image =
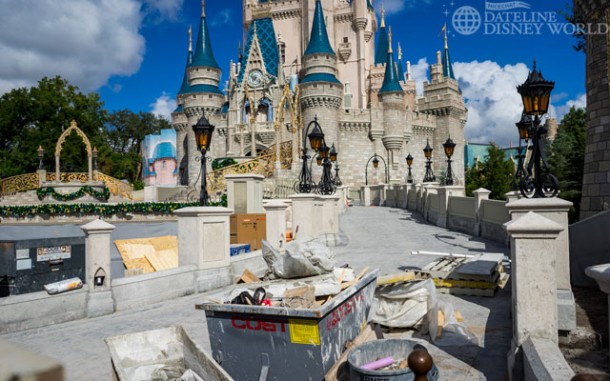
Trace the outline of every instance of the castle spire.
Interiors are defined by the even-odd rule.
[[[387,54],[389,45],[388,42],[388,36],[385,24],[385,11],[382,4],[381,15],[381,22],[380,27],[378,33],[379,34],[376,47],[375,54],[375,62],[374,60],[375,65],[384,64],[386,63]]]
[[[335,53],[330,44],[328,36],[323,12],[320,0],[316,0],[316,7],[314,12],[314,16],[310,39],[308,46],[304,53],[305,57],[307,55],[319,53],[329,54],[335,57]]]
[[[195,51],[192,62],[192,66],[207,67],[218,69],[220,68],[215,58],[211,44],[211,40],[209,34],[205,14],[205,1],[202,0],[202,14]]]
[[[443,65],[443,74],[445,78],[455,79],[449,52],[448,43],[446,24],[445,24],[442,29],[444,33],[444,48],[442,61]]]
[[[193,58],[192,47],[192,29],[193,28],[189,27],[188,32],[189,41],[189,45],[186,64],[182,83],[177,95],[188,93],[190,89],[190,85],[188,77],[188,68],[191,63]]]
[[[404,65],[402,59],[402,51],[401,46],[399,41],[398,46],[398,55],[397,70],[397,74],[400,82],[401,81],[406,81],[406,79],[404,69]]]
[[[396,66],[394,60],[392,48],[391,33],[391,29],[388,35],[388,44],[389,46],[387,52],[386,64],[383,84],[382,85],[378,93],[380,94],[387,93],[404,93],[398,79]]]

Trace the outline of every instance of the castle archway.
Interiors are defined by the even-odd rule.
[[[62,148],[67,136],[74,132],[79,136],[80,136],[86,148],[88,164],[88,181],[93,181],[92,170],[92,150],[90,142],[88,138],[85,134],[77,125],[76,121],[72,120],[70,124],[70,127],[63,132],[58,139],[56,144],[55,151],[55,164],[56,180],[59,181],[61,180],[60,173],[60,159]]]

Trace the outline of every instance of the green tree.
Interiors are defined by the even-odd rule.
[[[35,87],[15,89],[0,96],[0,157],[2,161],[0,165],[0,176],[5,177],[35,171],[38,166],[37,148],[41,146],[45,151],[43,161],[47,169],[55,169],[54,151],[56,143],[63,130],[69,127],[72,120],[76,121],[79,127],[88,137],[94,145],[104,145],[104,133],[103,126],[106,114],[102,108],[103,104],[96,93],[85,94],[80,92],[78,87],[71,85],[59,76],[52,78],[42,78]],[[86,171],[87,163],[84,144],[75,134],[71,134],[62,146],[61,159],[62,170],[79,171]]]
[[[587,118],[585,109],[572,107],[568,113],[564,116],[561,122],[556,136],[550,146],[548,161],[550,168],[550,172],[558,178],[560,183],[560,190],[559,197],[566,200],[570,201],[574,204],[569,213],[569,218],[571,223],[578,220],[582,187],[586,141],[586,122]]]
[[[127,179],[131,184],[141,179],[142,165],[142,156],[141,147],[145,136],[151,134],[157,134],[162,129],[171,128],[169,122],[162,118],[149,113],[140,112],[136,113],[129,110],[119,110],[109,114],[106,125],[107,139],[108,145],[107,150],[101,154],[100,168],[103,172],[110,173],[115,177],[122,179]]]
[[[475,166],[467,171],[465,175],[466,191],[467,195],[472,196],[473,191],[481,187],[491,191],[490,198],[497,200],[505,200],[505,194],[511,190],[512,183],[515,171],[513,163],[509,160],[505,159],[504,151],[493,142],[488,149],[485,159],[481,164]]]

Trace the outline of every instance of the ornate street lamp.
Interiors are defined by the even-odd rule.
[[[206,154],[210,146],[213,132],[216,126],[211,125],[205,115],[202,115],[196,124],[192,126],[195,136],[197,147],[201,153],[201,189],[199,202],[201,206],[207,206],[209,198],[206,187]]]
[[[525,175],[525,171],[523,167],[523,162],[525,157],[522,146],[521,141],[525,141],[526,147],[529,139],[529,130],[532,124],[532,118],[526,114],[524,109],[522,113],[521,120],[515,124],[518,129],[519,135],[519,142],[517,160],[518,158],[517,167],[513,188],[514,190],[518,190],[520,185],[521,179],[523,179]]]
[[[432,157],[433,148],[429,145],[429,141],[427,139],[427,144],[425,148],[423,149],[426,160],[426,168],[425,175],[423,181],[424,182],[434,182],[436,179],[433,173],[432,166],[431,155]]]
[[[456,145],[450,137],[449,137],[445,143],[443,143],[443,145],[444,151],[447,157],[447,162],[448,164],[446,177],[445,181],[445,185],[453,185],[454,183],[452,170],[451,165],[451,161],[452,163],[451,157],[453,156],[455,147]]]
[[[379,159],[383,160],[385,171],[385,183],[388,184],[389,182],[389,178],[387,165],[384,158],[380,156],[375,153],[373,156],[371,156],[367,162],[365,169],[365,185],[368,185],[368,166],[371,161],[372,161],[374,169],[378,168],[379,164]]]
[[[328,195],[335,193],[336,187],[333,181],[330,171],[332,158],[332,154],[330,149],[326,144],[321,126],[317,121],[317,115],[313,121],[308,124],[304,134],[302,156],[303,165],[299,177],[299,181],[295,186],[295,190],[300,193],[311,193],[312,189],[321,194]],[[307,139],[304,137],[309,137],[310,147],[319,153],[316,159],[317,164],[323,166],[322,178],[317,185],[311,180],[311,172],[307,165],[307,160],[309,157],[307,154]],[[309,129],[313,126],[313,130],[309,133]],[[335,151],[334,155],[335,161],[337,155]]]
[[[413,183],[413,181],[411,169],[413,162],[414,158],[412,157],[410,153],[409,153],[406,158],[405,157],[408,166],[408,170],[407,183]]]
[[[43,149],[40,144],[37,150],[37,155],[39,159],[39,165],[38,170],[43,170],[44,168],[43,160],[44,154],[44,149]]]
[[[339,177],[339,167],[337,161],[338,154],[335,148],[334,143],[331,147],[330,154],[330,161],[334,163],[335,163],[335,175],[333,179],[332,180],[334,184],[338,187],[342,185],[342,182]]]
[[[520,137],[523,136],[532,140],[532,152],[527,167],[525,175],[520,179],[520,190],[523,196],[527,198],[541,198],[546,197],[549,193],[553,198],[559,191],[559,183],[556,177],[549,172],[544,152],[543,142],[543,138],[547,131],[545,127],[541,125],[541,116],[547,113],[550,101],[550,94],[554,87],[554,82],[545,80],[541,73],[536,67],[536,62],[534,61],[533,69],[529,74],[527,80],[516,88],[520,95],[521,95],[524,107],[524,113],[533,118],[526,135],[521,129],[526,126],[524,124],[520,127]]]

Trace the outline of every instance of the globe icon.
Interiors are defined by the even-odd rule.
[[[474,8],[470,6],[462,6],[455,11],[452,17],[452,24],[454,29],[459,33],[465,35],[471,35],[478,31],[481,25],[481,16],[479,12]]]

